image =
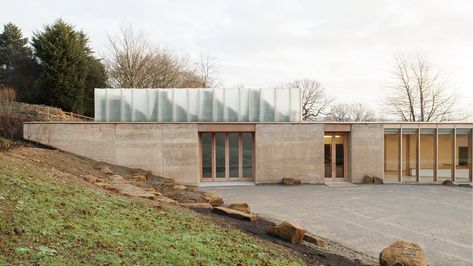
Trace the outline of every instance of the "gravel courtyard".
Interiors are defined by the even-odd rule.
[[[380,251],[396,240],[400,239],[418,242],[424,247],[429,265],[472,265],[472,209],[473,201],[471,188],[457,187],[448,187],[440,185],[358,185],[354,187],[340,187],[330,188],[324,185],[303,185],[290,187],[278,185],[257,185],[259,186],[203,187],[199,189],[222,194],[226,203],[237,202],[248,202],[253,211],[267,217],[279,220],[289,219],[298,222],[311,232],[340,242],[350,247],[377,257]]]

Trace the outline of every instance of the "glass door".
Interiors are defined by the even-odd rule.
[[[346,147],[347,139],[345,134],[341,133],[326,133],[324,136],[324,167],[325,177],[326,181],[345,181],[346,171],[346,156],[347,152]]]
[[[215,181],[219,182],[228,181],[249,181],[253,180],[254,174],[254,135],[250,132],[217,132],[213,133],[209,132],[202,132],[200,135],[200,147],[201,175],[202,181]]]

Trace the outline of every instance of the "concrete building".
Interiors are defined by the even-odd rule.
[[[342,181],[360,183],[365,175],[378,176],[386,183],[437,183],[448,179],[457,182],[472,182],[472,161],[473,123],[314,123],[300,121],[301,113],[300,91],[292,89],[257,90],[245,89],[96,89],[96,122],[30,122],[24,124],[24,138],[108,163],[152,170],[154,174],[172,178],[177,182],[190,185],[197,185],[207,182],[237,182],[276,183],[285,177],[299,178],[304,183],[318,183]]]

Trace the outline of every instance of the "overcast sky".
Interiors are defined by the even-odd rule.
[[[231,87],[239,84],[249,87],[271,87],[296,79],[307,78],[319,80],[326,88],[328,93],[337,98],[338,102],[364,102],[374,109],[380,110],[386,93],[386,85],[390,79],[393,56],[399,53],[420,52],[429,57],[438,70],[451,74],[455,87],[464,95],[462,102],[473,107],[473,0],[432,1],[428,0],[314,1],[221,1],[158,1],[119,0],[105,1],[96,0],[66,1],[13,0],[1,2],[0,24],[12,22],[22,28],[24,35],[30,37],[34,31],[41,30],[44,25],[52,23],[58,18],[62,18],[85,32],[89,37],[92,48],[102,57],[107,48],[107,35],[116,34],[121,25],[131,25],[134,29],[145,32],[154,43],[177,53],[197,58],[201,51],[207,51],[218,60],[218,75],[224,86]]]

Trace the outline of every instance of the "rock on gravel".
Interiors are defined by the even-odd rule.
[[[304,241],[308,242],[320,247],[324,247],[325,245],[325,241],[319,237],[307,234],[305,234],[303,238]]]
[[[219,195],[215,193],[208,192],[204,192],[203,194],[205,201],[206,201],[211,204],[211,205],[215,207],[220,206],[222,206],[224,203],[223,198]]]
[[[305,229],[300,225],[296,223],[288,221],[285,221],[281,223],[280,224],[273,227],[268,230],[268,234],[270,235],[284,240],[295,244],[300,244],[302,241],[305,234]]]
[[[379,257],[379,262],[380,266],[396,266],[400,265],[409,266],[427,266],[427,264],[424,252],[421,246],[417,243],[398,240],[380,252]]]
[[[180,203],[179,205],[186,208],[193,209],[212,209],[212,205],[211,205],[208,203]]]
[[[242,220],[254,221],[257,220],[257,216],[255,215],[225,207],[216,207],[212,209],[212,212],[222,215],[228,216],[234,218]]]
[[[246,203],[233,203],[229,205],[229,208],[240,211],[250,214],[251,212],[249,205]]]

